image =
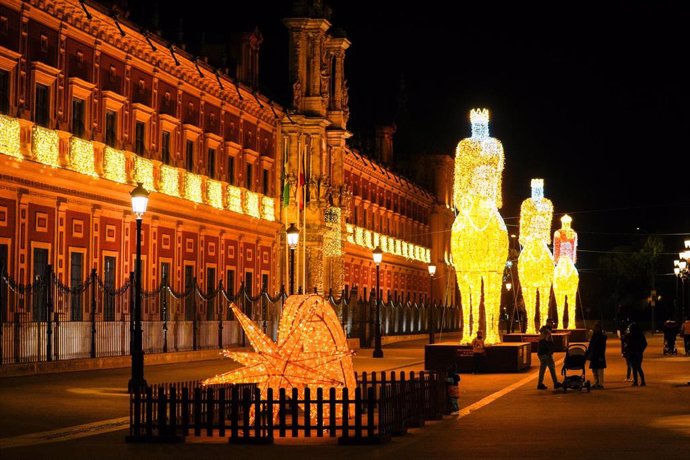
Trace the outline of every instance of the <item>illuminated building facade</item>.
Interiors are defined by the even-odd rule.
[[[50,264],[61,282],[73,286],[81,284],[93,268],[109,286],[121,287],[134,269],[135,219],[131,211],[129,193],[138,181],[152,193],[143,223],[143,288],[149,290],[159,286],[164,276],[173,291],[184,291],[196,280],[202,290],[214,289],[222,278],[227,289],[237,292],[241,282],[256,294],[262,285],[275,292],[281,283],[276,274],[278,219],[276,155],[282,108],[271,108],[267,99],[179,50],[88,3],[88,15],[78,0],[19,1],[9,0],[0,4],[0,111],[0,261],[12,278],[25,284]],[[89,304],[55,304],[61,319],[89,319]],[[128,313],[128,305],[97,305],[97,319],[118,320]],[[200,301],[195,313],[204,320],[218,319],[220,305]],[[31,305],[5,305],[5,319],[16,313],[36,318]],[[168,317],[192,320],[196,310],[182,303]],[[147,302],[143,319],[159,319],[158,307]]]
[[[443,264],[442,244],[432,253],[433,217],[441,199],[385,166],[393,162],[393,127],[379,127],[376,134],[376,152],[359,152],[345,143],[351,134],[346,127],[349,115],[347,82],[344,78],[344,59],[351,42],[338,31],[332,31],[327,10],[319,8],[320,2],[295,2],[293,17],[283,20],[290,34],[290,71],[293,94],[292,108],[282,122],[283,151],[286,155],[286,190],[290,191],[281,215],[285,226],[295,222],[301,233],[296,272],[298,284],[326,292],[332,288],[335,294],[345,287],[357,287],[360,297],[369,298],[376,283],[376,269],[371,252],[379,245],[384,254],[380,270],[381,300],[421,300],[429,297],[428,263]],[[287,271],[287,248],[281,266]],[[433,297],[440,299],[442,293],[440,285]],[[441,238],[448,237],[440,226]],[[452,182],[448,181],[445,186],[448,191]],[[375,153],[379,160],[371,160]]]
[[[202,289],[213,289],[221,279],[226,289],[236,292],[242,283],[254,295],[264,286],[272,293],[288,283],[288,252],[284,231],[291,222],[300,228],[300,242],[296,252],[296,285],[324,293],[352,286],[369,295],[375,283],[371,251],[379,244],[385,253],[380,275],[383,297],[420,300],[429,294],[428,263],[448,260],[448,243],[434,248],[434,210],[444,207],[441,199],[347,146],[348,88],[344,76],[345,54],[351,42],[339,33],[331,31],[327,14],[306,2],[295,2],[294,15],[284,20],[290,36],[290,75],[294,101],[287,110],[254,91],[260,37],[248,33],[242,43],[248,61],[238,71],[239,81],[226,76],[181,50],[92,4],[73,0],[6,0],[0,8],[0,264],[16,282],[27,283],[51,264],[57,278],[67,285],[79,285],[93,269],[109,286],[123,286],[134,266],[135,218],[131,211],[129,193],[138,181],[152,192],[143,222],[143,289],[156,289],[164,278],[175,292],[187,291],[195,280]],[[181,304],[170,312],[169,318],[213,320],[220,314],[201,301],[194,309]],[[107,306],[104,301],[97,305],[97,320],[121,319],[129,313],[128,305]],[[88,305],[60,305],[56,312],[64,319],[88,319]],[[32,319],[31,305],[19,306],[6,301],[3,319],[18,313]],[[146,302],[143,319],[160,319],[160,310]],[[392,133],[383,130],[380,139],[390,143]]]

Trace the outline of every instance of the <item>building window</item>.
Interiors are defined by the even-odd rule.
[[[235,281],[235,270],[227,270],[227,276],[226,280],[225,287],[226,292],[229,297],[234,297]],[[229,308],[227,308],[226,320],[233,320],[232,314],[232,310]]]
[[[71,308],[70,317],[71,321],[82,321],[83,319],[82,297],[80,293],[83,280],[83,253],[77,252],[72,252],[70,255],[70,286],[73,291],[77,291],[71,293]]]
[[[0,70],[0,113],[9,114],[9,110],[10,106],[9,102],[10,100],[10,73],[4,70]]]
[[[137,121],[135,127],[135,153],[141,156],[144,156],[145,148],[145,123],[143,122]]]
[[[235,158],[231,156],[231,157],[228,158],[227,180],[229,184],[234,185],[235,181],[234,179],[235,175]]]
[[[354,225],[357,226],[359,225],[358,218],[358,208],[356,205],[354,208],[354,214],[353,218],[354,222]]]
[[[161,161],[165,164],[170,165],[170,132],[166,131],[162,131],[161,150]]]
[[[105,125],[105,141],[106,145],[114,148],[116,147],[117,131],[117,113],[114,111],[106,110]]]
[[[36,89],[35,111],[34,118],[35,122],[41,126],[48,127],[50,119],[50,89],[48,86],[37,84]]]
[[[74,98],[72,100],[72,121],[71,126],[73,135],[77,137],[84,137],[84,102],[82,99]]]
[[[246,166],[246,182],[245,182],[247,190],[252,190],[253,176],[253,166],[251,163],[247,163]]]
[[[269,188],[270,184],[269,173],[268,169],[264,169],[263,172],[263,194],[265,195],[269,195]]]
[[[185,168],[190,172],[194,172],[194,142],[190,140],[186,140],[185,161]]]
[[[212,178],[210,179],[215,179],[215,158],[216,150],[212,148],[209,148],[208,151],[207,167],[207,171],[208,177]]]

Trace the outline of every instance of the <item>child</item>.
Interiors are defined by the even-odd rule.
[[[446,380],[448,397],[450,404],[451,415],[456,415],[459,411],[458,399],[459,397],[459,385],[460,377],[454,369],[449,369],[448,376]]]

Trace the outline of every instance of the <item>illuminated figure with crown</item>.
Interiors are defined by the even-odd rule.
[[[554,232],[554,255],[556,262],[553,287],[557,305],[558,319],[560,322],[560,328],[564,328],[565,318],[564,314],[567,301],[568,322],[567,329],[576,329],[576,323],[575,319],[576,311],[576,297],[579,281],[579,275],[575,266],[576,261],[577,241],[577,234],[571,227],[572,217],[565,215],[561,218],[562,228]]]
[[[472,136],[461,140],[456,148],[454,179],[454,204],[457,209],[457,215],[452,227],[451,250],[461,297],[463,318],[461,343],[469,343],[480,326],[480,303],[483,284],[484,294],[484,308],[486,329],[485,342],[489,344],[500,341],[498,326],[500,315],[500,301],[502,285],[502,276],[508,255],[508,236],[505,224],[498,210],[502,206],[501,187],[504,158],[503,148],[500,141],[489,136],[489,111],[485,109],[475,109],[470,112]]]
[[[543,179],[531,179],[531,198],[527,199],[521,204],[519,241],[522,247],[518,262],[518,272],[525,304],[527,323],[526,334],[536,334],[535,319],[537,295],[539,299],[539,316],[541,324],[545,324],[548,314],[550,293],[554,275],[554,261],[548,246],[550,242],[551,223],[553,216],[553,206],[550,200],[544,197],[544,184]]]

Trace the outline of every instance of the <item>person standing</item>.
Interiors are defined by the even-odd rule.
[[[606,342],[607,338],[602,329],[601,325],[598,321],[594,327],[594,331],[589,343],[588,350],[588,357],[590,361],[590,368],[592,371],[594,379],[594,383],[593,388],[602,389],[604,388],[604,370],[606,367]]]
[[[626,349],[633,373],[633,386],[638,386],[638,381],[640,386],[646,386],[644,371],[643,373],[642,367],[643,353],[647,346],[647,342],[643,332],[639,325],[636,323],[632,323],[629,328],[630,332],[626,336]]]
[[[483,371],[483,363],[486,352],[485,349],[485,343],[482,331],[478,329],[476,337],[472,341],[471,345],[472,345],[474,364],[474,374],[479,373]]]
[[[627,348],[626,336],[629,334],[629,330],[628,326],[631,322],[627,321],[623,324],[622,324],[619,332],[620,336],[621,348],[621,353],[625,360],[626,364],[626,376],[625,381],[627,382],[632,381],[632,368],[628,357]]]
[[[563,385],[558,381],[555,370],[555,364],[553,359],[554,345],[550,330],[545,326],[540,327],[540,339],[538,345],[538,357],[540,361],[539,375],[537,389],[544,390],[548,388],[543,384],[544,374],[547,367],[548,367],[554,384],[554,388],[559,388]]]
[[[681,326],[680,333],[683,336],[685,353],[686,356],[690,355],[690,318],[688,316]]]

